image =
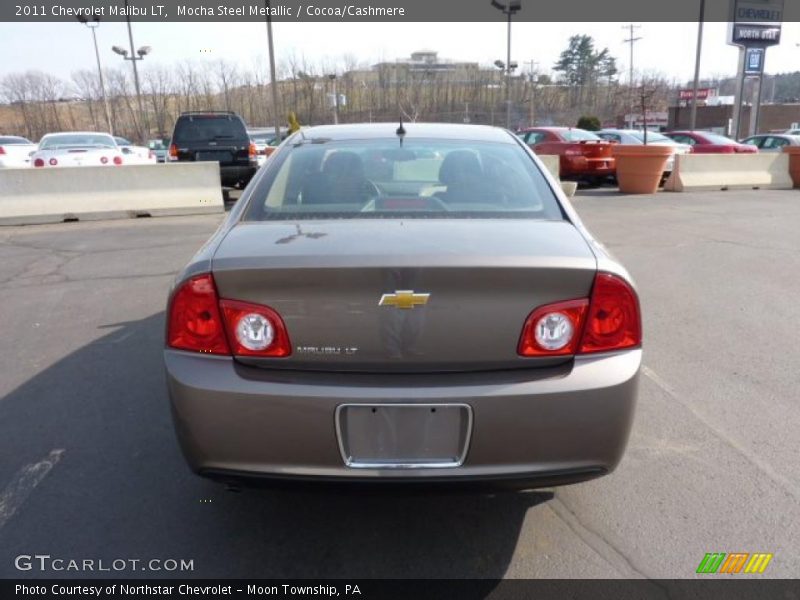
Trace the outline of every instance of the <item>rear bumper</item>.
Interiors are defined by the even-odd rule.
[[[233,186],[239,184],[246,185],[255,174],[258,168],[258,164],[254,163],[251,165],[220,165],[220,175],[222,186]]]
[[[550,486],[589,479],[613,471],[624,453],[633,417],[642,350],[578,358],[572,364],[553,369],[463,374],[393,375],[272,371],[239,365],[229,358],[197,355],[173,350],[164,351],[169,393],[178,440],[189,464],[196,473],[217,478],[263,478],[274,481],[305,481],[362,483],[489,484],[509,483],[514,487]],[[473,430],[466,458],[462,466],[440,469],[355,469],[345,466],[339,449],[335,421],[336,407],[344,403],[466,403],[473,409]]]
[[[615,175],[616,171],[615,159],[613,157],[593,158],[580,157],[565,157],[561,164],[561,177],[573,177],[577,178],[586,177],[609,177]]]

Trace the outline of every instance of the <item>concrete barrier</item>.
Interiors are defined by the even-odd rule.
[[[80,167],[0,169],[0,225],[52,223],[68,220],[86,220],[212,213],[224,213],[224,208],[218,164],[213,162],[171,164],[129,165],[118,167]]]
[[[678,192],[689,191],[740,189],[792,189],[792,182],[789,172],[789,155],[778,153],[737,154],[690,154],[676,155],[674,168],[664,187],[665,190]]]
[[[559,181],[563,192],[569,197],[573,197],[577,190],[577,182],[564,182],[560,180],[560,157],[557,155],[537,155],[547,169],[556,180]]]

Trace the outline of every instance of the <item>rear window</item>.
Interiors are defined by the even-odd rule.
[[[6,145],[23,144],[32,144],[32,142],[26,138],[13,136],[0,136],[0,144]]]
[[[735,144],[737,143],[733,140],[724,136],[712,133],[708,133],[704,132],[703,135],[711,144],[724,145],[728,145]]]
[[[252,192],[246,220],[282,219],[407,217],[411,218],[515,216],[545,219],[563,219],[562,212],[553,192],[530,156],[518,144],[440,140],[406,140],[402,146],[394,139],[336,141],[312,140],[286,147],[277,157],[269,173]]]
[[[249,139],[244,125],[240,118],[232,115],[218,115],[211,116],[200,115],[187,117],[178,117],[173,138],[174,143],[185,143],[233,139],[238,140]]]
[[[106,134],[55,134],[46,136],[40,141],[39,150],[62,148],[67,147],[96,147],[115,148],[116,144],[111,136]]]
[[[597,135],[588,131],[580,129],[572,129],[561,132],[564,139],[567,141],[575,142],[580,141],[594,141],[603,139]]]

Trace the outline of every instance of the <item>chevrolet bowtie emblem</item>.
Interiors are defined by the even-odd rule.
[[[391,306],[402,309],[413,309],[415,306],[428,304],[427,303],[431,294],[427,293],[416,293],[412,290],[397,290],[395,293],[383,294],[379,302],[379,306]]]

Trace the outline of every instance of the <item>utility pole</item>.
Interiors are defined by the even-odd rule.
[[[635,104],[634,81],[634,43],[644,38],[640,37],[634,37],[634,31],[642,26],[631,24],[622,27],[629,30],[630,37],[624,40],[624,43],[630,43],[629,88],[629,105],[630,109],[629,120],[629,128],[633,129],[634,125],[634,110]]]
[[[691,103],[690,130],[696,130],[697,108],[697,100],[699,84],[700,68],[704,22],[705,4],[705,0],[700,0],[700,8],[698,24],[698,33],[696,49],[696,59],[693,86],[693,94]]]
[[[511,129],[511,76],[514,68],[516,68],[516,64],[511,62],[511,25],[513,15],[521,9],[521,0],[509,0],[507,5],[495,0],[491,0],[491,5],[502,12],[507,18],[507,59],[505,63],[505,91],[506,113],[506,128]],[[494,62],[497,66],[498,61]]]
[[[96,36],[96,30],[99,26],[100,20],[99,14],[94,13],[90,20],[88,16],[82,15],[78,15],[77,20],[91,30],[94,44],[101,93],[108,132],[113,136],[113,125],[111,119],[108,100],[106,94],[105,85],[100,56]]]

